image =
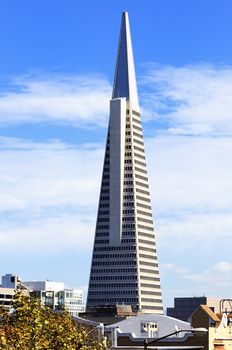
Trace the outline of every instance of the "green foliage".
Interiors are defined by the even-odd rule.
[[[39,350],[43,349],[50,350],[100,350],[106,350],[103,340],[98,340],[97,334],[95,330],[78,324],[71,317],[66,310],[56,313],[49,308],[42,305],[37,298],[26,295],[21,292],[16,292],[12,303],[13,311],[11,314],[4,308],[0,306],[0,349],[14,350],[18,349],[23,350]]]

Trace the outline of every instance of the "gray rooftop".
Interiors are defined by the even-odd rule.
[[[106,329],[118,328],[120,333],[132,333],[139,338],[143,337],[147,337],[147,332],[143,330],[143,325],[149,322],[157,324],[157,331],[154,335],[157,337],[161,337],[176,331],[177,330],[182,329],[184,330],[191,329],[190,323],[186,322],[167,316],[156,314],[141,314],[143,315],[134,316],[113,324],[113,325],[106,326]],[[181,338],[182,332],[180,336]]]

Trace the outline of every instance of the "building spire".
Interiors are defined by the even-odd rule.
[[[116,65],[114,81],[114,86],[113,90],[112,99],[119,98],[126,98],[126,100],[130,102],[131,106],[136,110],[139,110],[137,87],[135,73],[133,54],[131,38],[129,22],[128,14],[127,12],[123,12],[122,16],[120,33],[118,49]]]

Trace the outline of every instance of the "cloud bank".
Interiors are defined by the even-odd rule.
[[[0,90],[0,124],[39,123],[43,122],[54,123],[64,123],[73,125],[77,127],[83,127],[87,125],[104,126],[108,115],[108,101],[110,97],[111,87],[108,81],[104,77],[91,75],[57,75],[45,74],[43,75],[27,75],[10,79],[7,89]]]
[[[232,105],[231,101],[232,91],[232,67],[228,66],[215,66],[208,64],[191,65],[182,67],[162,66],[151,64],[146,67],[146,72],[140,81],[144,89],[142,96],[144,109],[146,116],[158,120],[168,122],[168,129],[169,133],[177,134],[200,135],[232,135]]]

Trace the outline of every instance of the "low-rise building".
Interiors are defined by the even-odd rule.
[[[83,293],[81,289],[67,289],[64,287],[64,283],[60,282],[55,282],[47,280],[48,281],[26,281],[24,284],[29,288],[31,292],[41,300],[42,304],[50,307],[55,310],[60,310],[63,306],[67,309],[72,316],[78,316],[80,312],[84,312],[85,308],[83,300]]]
[[[194,350],[198,350],[202,349],[207,350],[232,350],[232,313],[220,313],[216,314],[206,305],[200,305],[194,312],[191,317],[192,323],[184,322],[167,316],[157,315],[141,315],[135,316],[105,327],[106,334],[111,332],[112,345],[110,349],[115,350],[123,350],[127,349],[131,350],[148,349],[171,350],[175,349]]]
[[[8,308],[9,308],[12,302],[12,300],[16,290],[27,290],[26,286],[23,284],[20,277],[16,275],[12,274],[4,274],[6,275],[2,276],[2,281],[0,285],[0,305],[2,305]]]
[[[215,298],[203,296],[201,297],[178,297],[174,298],[174,307],[168,307],[167,310],[167,315],[184,321],[189,321],[189,319],[193,312],[201,305],[206,305],[210,307],[213,312],[217,313],[221,311],[220,308],[220,302],[221,298]]]

